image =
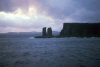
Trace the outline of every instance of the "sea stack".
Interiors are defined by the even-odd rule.
[[[47,31],[47,35],[48,37],[52,37],[52,28],[48,28]]]
[[[46,36],[47,35],[46,32],[46,28],[45,26],[42,30],[42,36]]]

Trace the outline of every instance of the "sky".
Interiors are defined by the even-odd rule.
[[[41,31],[43,27],[52,27],[53,31],[60,31],[62,29],[63,23],[76,23],[74,22],[81,23],[100,23],[100,0],[0,0],[0,33],[13,32],[39,32]]]

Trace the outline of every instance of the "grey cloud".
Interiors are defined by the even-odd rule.
[[[19,7],[25,9],[27,12],[29,5],[36,5],[37,8],[38,7],[38,12],[43,13],[41,12],[45,11],[48,13],[46,14],[56,19],[62,19],[62,20],[67,18],[69,17],[76,20],[77,21],[91,21],[89,20],[98,22],[100,21],[99,16],[100,18],[100,7],[99,9],[100,5],[100,0],[35,0],[33,1],[31,0],[32,1],[31,3],[29,2],[30,0],[26,0],[19,1],[15,0],[18,1],[14,3],[12,0],[0,0],[0,11],[12,11]],[[42,5],[40,6],[38,6],[39,3],[40,4]],[[36,3],[38,3],[37,6]],[[77,11],[77,16],[76,14]]]
[[[42,6],[41,6],[44,11],[45,9],[48,13],[48,15],[56,19],[63,19],[61,20],[68,18],[69,17],[76,20],[73,21],[80,21],[95,22],[100,22],[100,3],[99,5],[100,1],[98,0],[39,0],[42,4]],[[77,16],[76,14],[77,11]],[[78,12],[79,10],[79,14]]]
[[[99,16],[100,18],[100,14],[97,10],[97,12],[94,12],[89,10],[83,9],[79,9],[81,10],[78,10],[69,16],[67,17],[69,18],[73,18],[75,20],[73,21],[82,22],[100,22]]]
[[[5,11],[6,12],[13,11],[13,2],[12,4],[11,0],[0,0],[0,11]]]
[[[40,14],[45,11],[47,12],[47,15],[53,18],[55,22],[54,24],[55,30],[59,25],[59,29],[61,25],[63,22],[66,22],[66,19],[72,19],[73,22],[100,22],[100,0],[15,0],[18,2],[14,2],[13,0],[0,0],[0,11],[10,12],[10,13],[18,8],[19,8],[23,9],[27,11],[30,5],[34,5],[32,6],[36,5],[35,6],[38,10],[38,11]],[[43,21],[40,18],[39,21],[33,21],[36,22],[40,22],[38,23],[36,23],[31,25],[28,23],[32,22],[33,19],[26,21],[28,20],[22,19],[21,23],[22,22],[26,22],[28,24],[23,25],[22,23],[21,26],[19,22],[19,25],[17,22],[16,24],[11,21],[6,21],[1,19],[3,18],[0,18],[0,27],[4,28],[9,27],[17,27],[23,29],[38,29],[36,28],[42,29],[39,27],[41,27],[48,23],[48,24],[51,22],[45,21],[45,19],[43,19]],[[44,23],[40,23],[43,22],[46,22]]]
[[[100,0],[77,0],[77,4],[81,7],[85,8],[85,9],[94,11],[99,10],[100,12]]]

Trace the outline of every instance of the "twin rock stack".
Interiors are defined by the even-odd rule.
[[[45,37],[52,37],[52,28],[45,29],[47,28],[45,26],[42,30],[42,36]]]

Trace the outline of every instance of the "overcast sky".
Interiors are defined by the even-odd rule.
[[[9,32],[26,32],[37,31],[35,32],[41,31],[42,27],[53,27],[51,28],[55,31],[60,31],[62,28],[63,23],[70,23],[74,22],[72,23],[79,22],[84,23],[88,22],[89,23],[93,23],[100,22],[100,0],[0,0],[0,33]]]

